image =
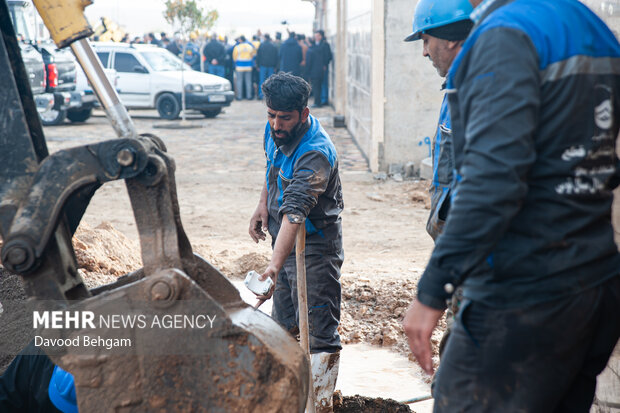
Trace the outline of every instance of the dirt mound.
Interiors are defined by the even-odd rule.
[[[410,200],[414,203],[423,205],[425,209],[430,209],[431,204],[429,190],[429,181],[414,181],[407,189],[407,194]]]
[[[255,252],[246,253],[239,256],[238,254],[243,252],[236,253],[225,250],[215,253],[208,245],[202,244],[193,246],[194,251],[204,258],[221,271],[225,275],[230,278],[243,279],[249,271],[253,270],[261,272],[267,267],[270,259],[268,255]]]
[[[408,356],[411,355],[401,323],[410,304],[415,296],[417,280],[401,279],[403,280],[387,279],[370,280],[363,278],[342,277],[341,281],[342,285],[342,306],[341,323],[339,329],[341,336],[342,342],[346,344],[364,342],[385,347],[390,347]],[[445,329],[445,319],[441,318],[439,327],[433,332],[432,340],[434,356],[438,356],[438,346]]]
[[[88,288],[114,282],[118,276],[131,272],[141,267],[141,262],[139,246],[113,227],[110,223],[104,222],[94,228],[82,221],[73,238],[73,243],[80,272],[83,277]]]
[[[370,398],[357,395],[353,396],[344,396],[344,398],[338,390],[334,395],[334,413],[408,413],[413,411],[406,405],[390,399],[374,398]]]

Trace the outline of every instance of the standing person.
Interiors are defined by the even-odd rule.
[[[154,33],[151,32],[147,34],[147,44],[151,44],[161,47],[161,41],[156,38]]]
[[[253,36],[252,44],[255,48],[255,52],[253,60],[252,71],[252,98],[259,98],[259,94],[258,90],[259,86],[259,73],[258,66],[256,62],[256,55],[261,43],[260,38],[260,30],[257,30],[257,34]]]
[[[305,224],[307,232],[305,253],[308,303],[309,335],[313,382],[320,382],[322,386],[315,386],[317,412],[331,412],[333,394],[339,366],[340,337],[337,330],[340,317],[341,289],[339,278],[343,260],[341,214],[343,208],[342,191],[338,169],[338,160],[335,147],[317,119],[310,115],[307,103],[311,87],[301,78],[285,72],[281,72],[270,77],[263,85],[268,117],[264,138],[264,147],[267,160],[267,171],[258,206],[250,221],[249,233],[254,241],[265,240],[267,229],[272,237],[273,256],[261,279],[271,277],[276,287],[262,298],[269,299],[273,293],[272,317],[290,331],[298,330],[298,314],[296,276],[296,256],[292,251],[299,225]]]
[[[473,25],[469,17],[473,9],[468,0],[420,0],[416,7],[413,20],[413,31],[404,41],[423,40],[423,56],[429,58],[440,77],[445,78],[452,63],[459,52]],[[452,131],[449,108],[446,94],[444,94],[439,116],[439,120],[432,146],[432,178],[429,190],[431,195],[431,207],[426,229],[435,242],[443,230],[450,207],[450,200],[453,194],[454,179],[453,174],[454,158],[452,150]],[[458,311],[463,291],[459,288],[454,294],[446,313],[447,328],[441,341],[439,352],[441,354],[454,323],[454,316]],[[441,90],[446,90],[444,82]]]
[[[280,64],[279,71],[288,72],[299,77],[301,75],[300,64],[302,60],[302,50],[298,43],[294,32],[290,32],[289,37],[280,47]]]
[[[240,35],[238,44],[233,48],[232,57],[235,67],[235,85],[237,100],[243,99],[243,91],[245,86],[246,94],[246,98],[251,101],[252,97],[252,73],[253,59],[256,51],[253,45],[247,41],[244,35]]]
[[[588,412],[593,399],[597,375],[603,370],[620,334],[620,260],[611,223],[612,189],[619,183],[615,143],[620,123],[616,108],[620,107],[620,44],[605,24],[584,5],[576,0],[472,0],[474,28],[449,71],[447,85],[452,124],[457,182],[449,217],[418,286],[417,296],[402,322],[414,355],[427,372],[432,372],[430,336],[456,286],[464,285],[464,300],[453,331],[447,343],[436,379],[435,412],[475,411]]]
[[[198,37],[196,33],[190,33],[190,41],[186,44],[185,49],[184,62],[190,65],[193,70],[200,71],[200,51],[198,45]]]
[[[181,48],[179,39],[176,35],[170,42],[166,49],[176,56],[178,56],[181,54],[182,48]]]
[[[306,56],[310,45],[308,43],[304,34],[297,34],[296,37],[297,41],[300,46],[302,50],[302,60],[300,64],[300,70],[302,74],[302,77],[304,77],[304,80],[309,81],[309,79],[305,77],[306,69]]]
[[[316,44],[318,45],[321,50],[323,54],[323,58],[325,66],[324,75],[321,92],[321,104],[324,105],[328,104],[329,94],[328,86],[329,70],[329,64],[333,58],[330,46],[325,39],[325,35],[323,30],[317,30],[314,34]]]
[[[203,47],[203,53],[207,66],[208,73],[222,77],[225,77],[225,69],[226,51],[224,45],[218,40],[218,36],[214,33],[211,37],[211,40]]]
[[[321,101],[321,97],[322,85],[325,71],[324,56],[320,48],[321,47],[311,40],[311,45],[306,55],[305,78],[310,80],[314,102],[311,108],[318,108],[322,106]]]
[[[265,80],[274,73],[278,62],[278,50],[271,40],[270,36],[267,32],[264,36],[264,40],[258,49],[256,60],[257,65],[259,69],[259,82],[258,95],[259,99],[263,99],[262,86]]]

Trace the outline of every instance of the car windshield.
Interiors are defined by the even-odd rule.
[[[167,51],[163,50],[155,50],[151,51],[140,51],[141,54],[145,59],[154,71],[174,71],[181,70],[181,65],[183,64],[180,59],[175,56],[171,53]],[[191,70],[191,68],[187,65],[185,65],[185,70]]]

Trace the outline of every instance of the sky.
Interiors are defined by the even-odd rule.
[[[314,7],[309,1],[295,0],[201,0],[201,4],[205,10],[216,9],[220,16],[213,29],[219,34],[227,34],[231,36],[243,34],[247,36],[254,34],[259,28],[263,33],[267,32],[273,35],[277,30],[285,33],[287,27],[293,31],[312,34],[312,24],[314,17]],[[150,32],[158,32],[165,31],[172,34],[172,29],[163,18],[164,0],[94,0],[94,3],[86,8],[86,15],[91,25],[96,28],[101,17],[108,17],[117,23],[132,35],[139,35]],[[281,21],[286,21],[289,25],[282,25]]]

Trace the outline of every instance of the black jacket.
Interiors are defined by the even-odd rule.
[[[212,60],[216,59],[219,65],[224,65],[226,58],[226,52],[225,48],[223,44],[216,40],[212,40],[208,43],[207,43],[203,49],[203,54],[205,58],[206,63],[210,65]]]
[[[256,63],[258,67],[271,67],[275,68],[278,64],[278,50],[276,46],[270,40],[264,40],[259,47],[256,58]]]
[[[298,76],[301,74],[300,69],[300,64],[302,60],[302,50],[295,38],[289,38],[281,45],[280,50],[280,71],[289,72],[293,74]]]
[[[611,223],[612,189],[618,185],[619,172],[615,146],[620,124],[620,44],[603,22],[582,3],[571,0],[495,0],[479,19],[473,12],[472,19],[478,21],[448,72],[447,89],[452,125],[456,175],[450,213],[418,287],[418,301],[431,307],[442,308],[456,286],[463,283],[465,297],[496,308],[523,307],[578,294],[619,274],[620,260]]]
[[[326,65],[325,60],[325,55],[323,51],[319,45],[312,45],[308,50],[306,54],[305,76],[309,79],[322,79]]]

